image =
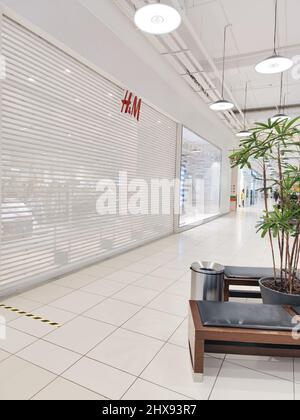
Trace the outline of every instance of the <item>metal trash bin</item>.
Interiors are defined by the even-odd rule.
[[[196,262],[192,264],[191,269],[192,276],[191,281],[191,300],[202,301],[211,301],[222,302],[224,299],[224,277],[225,267],[219,264],[211,262]]]

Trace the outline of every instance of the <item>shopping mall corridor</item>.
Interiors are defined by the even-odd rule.
[[[264,266],[270,263],[268,246],[255,234],[255,225],[259,216],[257,210],[244,209],[189,231],[169,237],[21,294],[7,299],[3,303],[59,324],[59,328],[25,316],[21,316],[2,309],[0,313],[7,321],[7,340],[0,340],[0,399],[200,399],[300,399],[300,362],[289,359],[274,359],[262,357],[207,355],[204,383],[193,383],[187,343],[187,303],[190,293],[190,264],[196,260],[212,260],[223,264]]]

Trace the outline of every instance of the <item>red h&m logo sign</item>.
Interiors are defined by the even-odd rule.
[[[142,102],[142,99],[141,99],[136,96],[134,96],[132,92],[126,91],[124,98],[122,101],[122,105],[121,112],[133,116],[138,122],[140,119],[140,114]]]

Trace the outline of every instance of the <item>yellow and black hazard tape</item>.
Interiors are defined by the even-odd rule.
[[[61,327],[61,325],[57,323],[44,318],[39,316],[37,316],[31,313],[26,312],[5,304],[0,304],[0,308],[20,315],[34,320],[39,321],[43,323],[57,328]]]

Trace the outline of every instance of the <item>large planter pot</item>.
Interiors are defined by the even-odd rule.
[[[265,286],[264,283],[267,281],[274,280],[271,278],[263,278],[259,281],[263,302],[264,304],[277,305],[285,305],[300,306],[300,295],[295,295],[279,292],[275,290],[273,290]]]

